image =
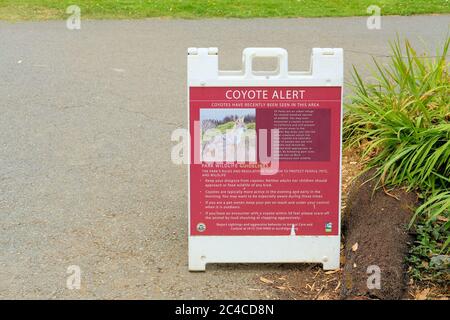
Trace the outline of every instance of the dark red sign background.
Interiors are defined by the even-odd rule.
[[[190,120],[189,124],[191,137],[190,192],[190,235],[219,235],[289,235],[294,227],[295,235],[337,235],[339,228],[339,205],[341,97],[341,87],[190,87]],[[199,163],[200,125],[194,126],[195,122],[200,120],[200,109],[224,109],[252,108],[256,109],[256,117],[257,145],[259,141],[258,130],[278,128],[280,135],[280,159],[278,172],[273,175],[261,175],[259,161],[253,164],[232,162],[220,163]],[[231,90],[267,90],[267,99],[227,99],[226,91]],[[281,91],[294,89],[305,90],[302,99],[295,100],[285,99],[271,99],[275,90],[282,93],[277,97],[289,97]]]

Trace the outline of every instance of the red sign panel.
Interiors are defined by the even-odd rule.
[[[341,87],[190,87],[190,137],[191,141],[190,188],[190,232],[191,236],[284,235],[339,235],[339,220],[341,93]]]

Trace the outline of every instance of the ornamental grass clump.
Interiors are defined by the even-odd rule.
[[[346,105],[343,134],[346,147],[362,147],[362,157],[367,169],[375,168],[378,185],[388,189],[392,187],[404,187],[408,190],[417,192],[421,199],[421,205],[417,208],[409,226],[426,225],[431,228],[430,236],[436,239],[434,248],[425,254],[430,257],[435,254],[449,254],[450,234],[450,224],[449,220],[450,202],[450,83],[449,66],[447,59],[450,37],[447,37],[444,45],[435,56],[419,55],[413,48],[409,42],[405,41],[403,48],[399,39],[391,44],[392,56],[383,64],[374,59],[374,69],[368,81],[364,81],[355,68],[353,74],[353,94]]]

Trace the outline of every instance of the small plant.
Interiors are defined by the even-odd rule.
[[[375,67],[370,83],[365,83],[355,68],[353,75],[354,80],[353,89],[354,93],[346,107],[347,111],[344,118],[344,140],[347,147],[361,146],[363,150],[362,157],[367,169],[375,168],[379,186],[388,187],[404,187],[408,190],[417,192],[422,202],[411,220],[410,227],[415,227],[418,237],[411,253],[412,265],[418,267],[417,260],[425,261],[435,254],[449,254],[450,234],[449,223],[441,223],[449,220],[450,202],[450,77],[446,58],[450,41],[448,36],[443,49],[433,57],[418,54],[406,40],[403,51],[399,40],[391,44],[392,56],[386,65],[374,59]],[[423,269],[415,268],[419,275]]]
[[[410,273],[413,278],[423,281],[434,281],[441,282],[450,281],[450,272],[447,267],[437,266],[432,263],[431,259],[438,256],[442,251],[444,241],[448,240],[448,234],[449,222],[442,219],[434,219],[434,220],[422,223],[418,222],[416,226],[416,240],[414,246],[412,246],[409,256],[407,260],[410,265]]]

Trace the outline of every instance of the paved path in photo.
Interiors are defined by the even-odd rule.
[[[276,270],[292,270],[284,265],[209,265],[206,273],[188,273],[187,268],[187,168],[171,163],[171,134],[174,129],[186,127],[186,48],[193,46],[219,46],[220,67],[224,69],[240,69],[242,48],[256,46],[282,47],[288,49],[290,69],[308,70],[311,47],[344,47],[347,77],[353,63],[360,68],[371,62],[370,53],[382,56],[389,53],[388,40],[394,40],[397,33],[423,48],[422,41],[432,49],[444,40],[449,30],[450,16],[417,16],[413,17],[382,17],[382,30],[367,30],[365,18],[218,20],[183,20],[155,19],[132,21],[82,21],[82,29],[76,32],[66,29],[64,21],[13,23],[0,22],[0,298],[277,298],[277,294],[258,280],[262,274]],[[81,266],[82,286],[80,290],[66,290],[67,267],[71,265]]]

